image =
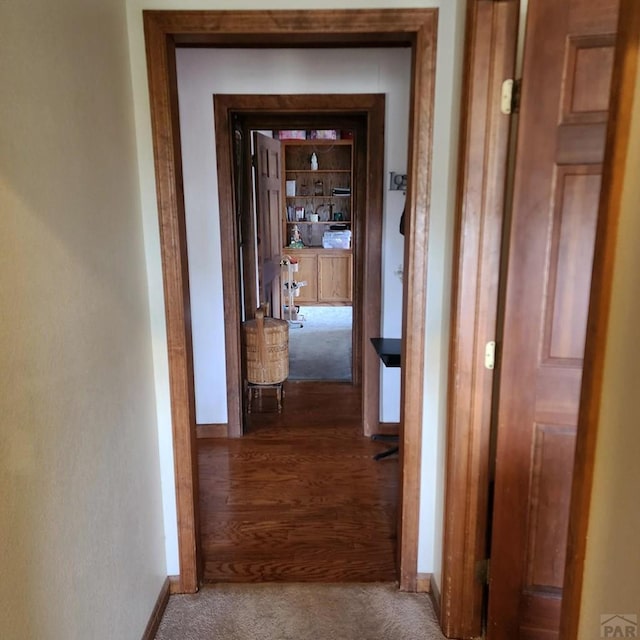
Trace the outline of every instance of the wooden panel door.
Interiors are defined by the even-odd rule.
[[[323,255],[321,252],[318,256],[318,302],[334,302],[349,303],[352,299],[352,258],[351,254],[335,255]]]
[[[494,503],[487,635],[490,640],[532,640],[557,638],[564,576],[568,514],[596,223],[617,18],[617,0],[530,0],[524,61],[522,94],[504,310],[503,348],[498,409]]]
[[[283,205],[282,200],[281,143],[277,140],[254,131],[254,147],[256,159],[256,187],[258,264],[260,303],[268,303],[270,307],[270,316],[281,318],[281,270],[280,266],[282,242],[281,219]]]

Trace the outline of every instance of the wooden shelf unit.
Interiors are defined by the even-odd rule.
[[[288,181],[295,181],[295,195],[287,195],[284,200],[283,223],[283,237],[285,244],[289,245],[292,235],[293,225],[298,224],[301,228],[301,237],[305,247],[322,247],[322,235],[329,225],[343,225],[346,230],[352,227],[354,207],[352,192],[353,160],[353,140],[282,140],[283,158],[283,192],[287,194],[286,187]],[[311,157],[314,152],[318,160],[318,170],[311,170]],[[296,207],[304,212],[302,218],[296,216]],[[348,190],[347,194],[334,193],[334,189]],[[319,220],[310,220],[311,214],[318,214]]]
[[[355,208],[353,194],[353,139],[338,140],[282,140],[284,209],[283,214],[283,238],[285,245],[283,251],[298,260],[299,266],[297,278],[308,283],[296,299],[297,304],[352,304],[353,262],[351,249],[325,249],[322,245],[322,235],[334,225],[353,232]],[[290,247],[294,225],[297,225],[304,247]],[[295,195],[286,195],[287,181],[295,181]],[[311,170],[311,157],[314,152],[317,157],[319,169]],[[296,209],[304,211],[302,220],[296,218]],[[335,189],[344,190],[348,193],[334,193]],[[318,221],[309,219],[317,213]],[[352,234],[351,243],[352,248],[354,239]]]

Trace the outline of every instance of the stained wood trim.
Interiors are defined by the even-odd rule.
[[[398,435],[400,428],[400,422],[380,422],[375,433],[370,435]]]
[[[217,149],[228,158],[231,142],[233,113],[241,115],[245,129],[281,128],[285,120],[289,127],[309,128],[309,122],[326,123],[326,128],[336,128],[336,121],[343,127],[356,129],[354,153],[358,154],[354,192],[360,215],[355,216],[354,279],[353,311],[354,315],[354,363],[353,372],[354,384],[362,383],[362,412],[365,435],[371,435],[378,424],[379,410],[379,360],[367,347],[370,341],[365,337],[379,334],[381,310],[381,275],[383,162],[385,97],[381,94],[231,95],[214,95]],[[219,191],[222,245],[234,246],[236,238],[232,220],[234,207],[231,166],[227,161],[218,163],[218,183],[230,186]],[[225,314],[238,307],[239,291],[239,272],[237,259],[226,263],[227,253],[222,259]],[[236,348],[241,338],[238,325],[226,325],[227,363],[231,357],[240,361],[234,363],[233,370],[241,371],[241,357]],[[227,403],[238,403],[231,413],[241,415],[241,398],[228,392]],[[241,424],[237,431],[230,431],[230,435],[241,436]]]
[[[366,183],[369,187],[365,194],[358,190],[356,197],[360,214],[356,217],[354,230],[355,236],[354,257],[356,261],[356,280],[354,284],[354,296],[363,300],[362,304],[354,310],[354,321],[362,327],[362,333],[353,358],[361,358],[363,371],[362,384],[362,413],[364,434],[370,437],[378,426],[380,414],[380,360],[370,342],[371,337],[380,335],[382,285],[381,280],[382,248],[382,216],[374,213],[383,210],[385,108],[384,96],[376,95],[375,103],[368,112],[366,151],[361,144],[356,149],[357,156],[355,181],[356,185]]]
[[[229,429],[228,424],[200,424],[196,426],[196,435],[197,439],[218,438],[229,437]]]
[[[437,9],[390,9],[386,10],[267,11],[143,11],[149,84],[165,293],[176,486],[181,588],[186,592],[197,590],[198,579],[198,516],[194,499],[197,494],[197,469],[194,454],[195,446],[189,376],[190,340],[184,302],[188,297],[186,254],[182,249],[180,229],[184,224],[177,115],[174,48],[178,44],[233,46],[411,46],[413,55],[412,78],[412,109],[409,144],[410,185],[407,196],[407,233],[405,237],[406,277],[404,281],[403,326],[404,342],[401,409],[403,429],[402,445],[399,542],[400,587],[406,590],[416,590],[421,444],[426,280],[431,144],[432,139]]]
[[[500,111],[501,81],[514,75],[518,11],[517,3],[475,0],[467,4],[466,41],[464,71],[452,291],[452,308],[448,394],[448,422],[445,508],[442,577],[443,593],[440,622],[446,636],[465,638],[480,636],[482,632],[483,586],[476,579],[476,563],[487,556],[488,493],[490,466],[490,440],[493,372],[484,367],[484,350],[487,342],[496,340],[500,256],[510,119]]]
[[[432,575],[430,582],[430,587],[429,594],[432,605],[436,616],[439,621],[442,618],[441,607],[442,600],[440,591],[436,580],[434,580]]]
[[[401,502],[399,506],[398,547],[400,572],[399,581],[400,590],[416,591],[422,444],[422,427],[424,384],[424,362],[426,321],[425,316],[427,285],[427,265],[432,137],[437,23],[436,17],[433,13],[421,22],[413,49],[413,67],[411,113],[409,132],[408,187],[406,196],[403,295],[403,328],[401,381],[400,488]]]
[[[170,587],[170,595],[182,593],[181,588],[181,581],[179,575],[169,575]]]
[[[618,34],[613,71],[610,113],[603,172],[593,268],[589,312],[578,424],[569,525],[567,555],[560,628],[560,637],[564,640],[578,640],[580,609],[593,480],[593,474],[600,410],[615,256],[618,223],[624,182],[633,178],[626,169],[626,162],[637,70],[640,46],[640,4],[635,0],[621,0],[619,17]]]
[[[223,292],[223,303],[225,322],[225,351],[228,433],[228,437],[240,437],[242,433],[242,391],[243,387],[241,357],[241,321],[239,297],[240,270],[238,248],[239,231],[237,227],[236,203],[232,177],[234,173],[232,134],[233,124],[224,109],[214,109],[216,154],[218,170],[218,175],[225,175],[227,179],[218,181],[218,186],[221,256]]]
[[[176,505],[178,524],[178,546],[180,569],[180,589],[184,592],[196,592],[198,583],[197,556],[197,492],[197,472],[194,429],[195,417],[189,299],[189,293],[179,128],[174,44],[155,22],[144,20],[156,180],[164,290],[169,369],[169,378],[176,489]]]
[[[431,593],[431,589],[432,573],[418,573],[416,583],[417,583],[417,587],[416,591],[419,593]]]
[[[154,640],[166,607],[169,601],[170,591],[170,580],[168,576],[164,581],[149,619],[144,632],[142,636],[142,640]]]

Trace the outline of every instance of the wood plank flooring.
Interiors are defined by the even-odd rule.
[[[318,582],[359,581],[392,581],[396,579],[396,522],[398,479],[397,456],[375,462],[371,456],[385,449],[385,444],[371,441],[362,435],[359,390],[348,384],[299,382],[285,384],[284,410],[280,416],[275,412],[275,396],[255,401],[246,435],[238,439],[198,440],[201,535],[205,582],[314,581]]]

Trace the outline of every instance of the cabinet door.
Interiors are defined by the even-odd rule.
[[[299,288],[300,294],[294,300],[296,304],[301,304],[311,302],[317,302],[318,285],[317,284],[317,259],[316,255],[312,255],[296,254],[295,257],[298,261],[298,272],[294,274],[296,282],[307,281],[307,286]]]
[[[318,256],[318,302],[352,302],[352,255],[348,253],[343,255],[333,255],[329,256],[321,255]]]

